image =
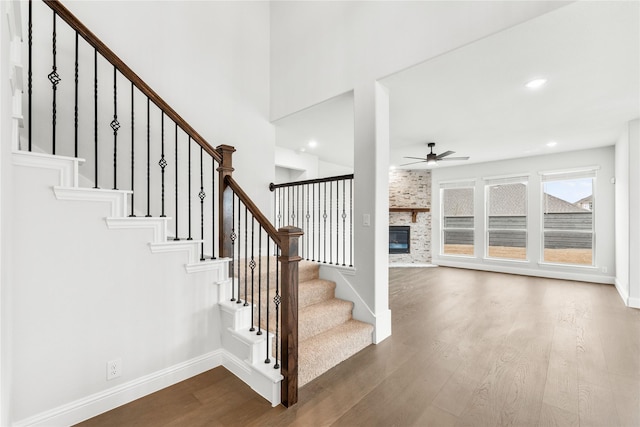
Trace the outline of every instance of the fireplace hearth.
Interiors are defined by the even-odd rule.
[[[406,254],[410,253],[410,226],[389,226],[389,254]]]

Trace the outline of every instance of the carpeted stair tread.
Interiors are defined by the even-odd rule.
[[[302,341],[311,337],[322,333],[350,320],[352,316],[353,302],[342,300],[334,298],[330,300],[317,303],[299,310],[299,317],[298,332],[299,340]]]
[[[373,325],[352,319],[329,330],[305,340],[299,341],[299,365],[298,380],[299,386],[303,386],[310,381],[363,349],[372,343],[372,337]]]
[[[299,309],[315,304],[335,298],[335,290],[336,286],[335,282],[322,279],[312,279],[299,283],[299,299],[298,303]]]

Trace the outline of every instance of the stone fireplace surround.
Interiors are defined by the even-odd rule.
[[[389,208],[431,208],[431,171],[423,169],[415,170],[393,170],[389,172]],[[389,254],[389,265],[429,265],[432,259],[431,250],[431,212],[421,212],[416,215],[416,222],[412,224],[412,212],[389,212],[389,225],[403,225],[411,227],[410,254]]]

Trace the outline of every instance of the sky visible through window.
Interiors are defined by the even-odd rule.
[[[575,179],[569,180],[548,182],[544,184],[544,192],[551,195],[571,203],[574,203],[592,194],[592,178],[583,178],[581,179]]]

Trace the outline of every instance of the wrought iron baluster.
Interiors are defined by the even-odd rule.
[[[280,316],[279,312],[279,308],[281,300],[279,289],[280,278],[279,271],[279,261],[278,261],[280,253],[279,248],[276,243],[274,244],[275,248],[276,258],[276,290],[274,298],[275,311],[276,313],[275,318],[276,322],[275,329],[275,360],[274,369],[280,369],[279,358],[279,343],[280,339],[279,334],[279,320]]]
[[[99,188],[99,178],[98,167],[99,163],[98,138],[98,78],[97,55],[97,49],[94,48],[94,146],[95,154],[94,159],[95,189]]]
[[[52,49],[52,71],[47,76],[52,86],[52,154],[56,155],[56,135],[57,113],[57,108],[56,104],[57,98],[57,87],[61,80],[60,76],[57,72],[57,37],[56,18],[57,14],[53,11]]]
[[[262,236],[263,228],[259,223],[258,238],[258,330],[257,335],[262,335],[261,324],[261,319],[262,309],[261,304],[262,284],[261,279],[262,281],[262,261],[261,256],[262,250],[261,252],[262,246]]]
[[[179,125],[175,124],[175,177],[175,219],[174,217],[175,225],[175,234],[174,241],[179,241],[179,215],[178,217],[179,209],[179,204],[178,181],[179,172],[178,149],[178,126]]]
[[[110,127],[112,128],[114,136],[114,150],[113,154],[114,178],[113,176],[114,182],[113,189],[117,191],[117,136],[120,125],[117,119],[117,70],[115,66],[113,68],[113,83],[114,105],[114,112],[113,119],[110,123]]]
[[[327,213],[326,209],[327,201],[326,181],[325,180],[324,185],[323,198],[324,202],[323,221],[324,219],[323,246],[323,258],[322,263],[326,263],[327,258],[326,253],[327,247],[326,247],[327,225]]]
[[[78,158],[78,94],[79,72],[78,50],[79,36],[78,32],[76,30],[75,35],[75,45],[74,68],[74,157]]]
[[[245,230],[244,234],[245,240],[244,275],[244,291],[245,299],[244,306],[248,306],[248,265],[248,261],[247,263],[248,257],[248,209],[245,204]]]
[[[237,303],[241,303],[241,296],[240,298],[241,292],[241,265],[240,261],[241,257],[241,249],[242,243],[241,239],[238,239],[237,265],[238,291],[237,289],[238,299]],[[238,238],[242,235],[241,210],[241,201],[238,195],[238,215],[237,219],[238,227]],[[246,298],[246,292],[245,295]]]
[[[29,0],[28,5],[28,107],[28,150],[32,152],[32,121],[33,123],[32,114],[32,90],[33,86],[32,81],[32,61],[33,39],[33,25],[32,0]]]
[[[151,217],[150,210],[150,151],[150,100],[151,99],[147,98],[147,212],[146,217]]]
[[[187,240],[192,240],[192,230],[191,223],[192,219],[191,204],[191,182],[192,178],[191,173],[191,135],[188,138],[188,236]]]
[[[339,263],[339,181],[336,181],[336,236],[336,256],[335,260],[336,260],[335,264],[338,265]]]
[[[350,195],[349,199],[350,203],[350,216],[349,214],[350,222],[350,267],[353,267],[353,243],[354,245],[353,238],[353,179],[354,178],[350,179]]]
[[[342,180],[342,192],[343,196],[342,201],[342,225],[343,239],[342,262],[342,266],[346,266],[345,261],[346,263],[346,180]]]
[[[200,261],[205,261],[204,252],[204,201],[206,194],[204,191],[203,166],[203,149],[201,146],[200,151],[200,191],[198,195],[200,199],[200,207],[201,219],[200,223],[201,227],[201,254]]]
[[[329,236],[329,264],[332,264],[332,258],[333,252],[332,254],[333,248],[332,243],[333,219],[332,202],[333,192],[331,182],[329,182],[329,232],[328,230]],[[326,198],[326,193],[325,196]]]
[[[266,268],[267,272],[266,279],[266,329],[267,336],[266,345],[266,357],[264,363],[267,364],[271,362],[270,358],[269,345],[269,340],[268,336],[269,332],[270,314],[270,304],[269,300],[270,292],[270,238],[267,234],[266,255]]]
[[[236,301],[235,294],[235,270],[234,270],[236,258],[235,257],[235,243],[236,239],[235,216],[235,193],[231,198],[232,200],[231,231],[230,239],[232,247],[231,250],[231,255],[230,268],[232,284],[232,296],[231,301]],[[238,295],[239,298],[239,292]]]
[[[211,230],[212,240],[212,254],[211,259],[216,259],[215,255],[216,247],[216,237],[215,239],[216,231],[215,222],[216,216],[216,211],[215,206],[216,196],[215,187],[216,189],[215,180],[215,173],[216,169],[215,164],[215,160],[212,156],[212,198],[211,196],[212,204],[211,203],[212,211],[212,217],[211,226],[212,232]]]
[[[309,235],[309,220],[311,217],[311,215],[309,215],[309,186],[308,184],[306,185],[307,189],[307,212],[306,216],[307,220],[307,228],[305,231],[305,243],[307,246],[306,255],[307,255],[305,259],[309,260],[309,245],[311,238]]]
[[[135,196],[135,175],[134,171],[135,159],[135,148],[134,144],[135,140],[135,136],[134,129],[135,131],[134,120],[135,115],[134,110],[135,105],[134,102],[134,85],[135,84],[131,83],[131,192],[131,210],[130,217],[135,217],[134,209],[135,205],[134,200],[135,202],[134,194]]]
[[[165,158],[164,149],[164,111],[161,111],[161,157],[158,163],[161,169],[161,213],[160,217],[166,217],[165,212],[165,169],[167,165],[167,162]]]
[[[254,284],[255,270],[256,264],[254,256],[255,237],[254,233],[255,229],[255,217],[252,216],[251,227],[251,259],[249,265],[251,272],[251,286],[252,306],[253,306],[255,302]],[[254,309],[252,307],[251,312],[251,326],[250,331],[255,331]]]

